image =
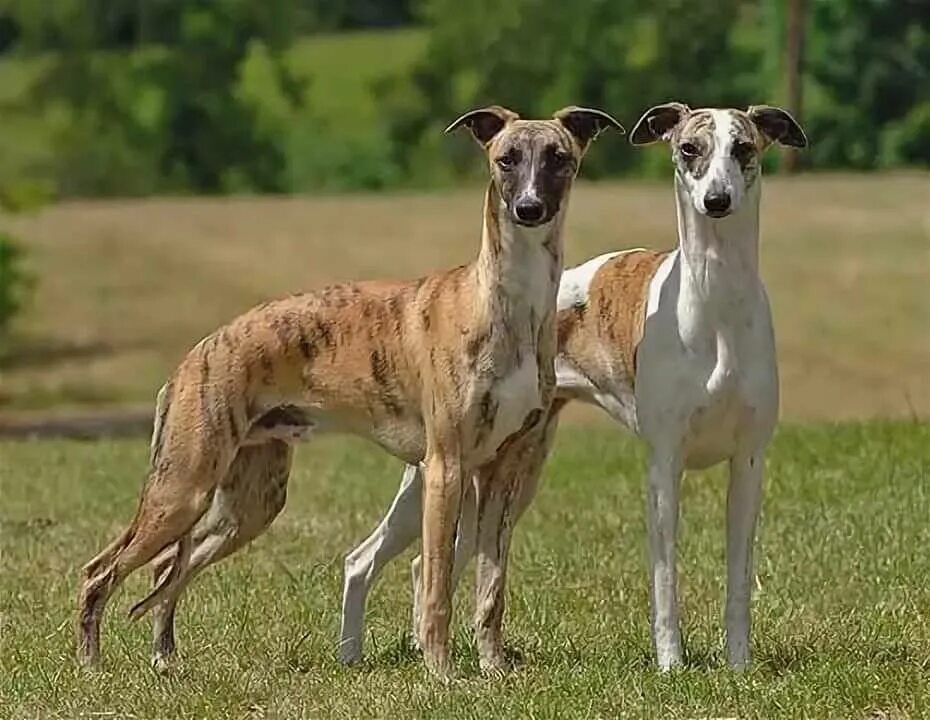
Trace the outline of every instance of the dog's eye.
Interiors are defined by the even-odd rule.
[[[679,145],[679,150],[683,157],[688,158],[693,158],[697,157],[700,153],[699,148],[694,144],[690,142],[686,142]]]
[[[511,151],[497,158],[496,163],[501,169],[506,171],[514,168],[518,162],[519,159],[515,153]]]
[[[734,143],[732,153],[737,160],[744,161],[750,159],[754,153],[755,148],[752,143],[744,141],[739,141]]]
[[[550,160],[551,164],[557,169],[566,167],[572,160],[572,155],[567,152],[559,150],[555,150],[551,153]]]

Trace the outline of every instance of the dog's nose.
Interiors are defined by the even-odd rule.
[[[523,222],[537,222],[543,218],[545,209],[542,201],[534,198],[528,198],[519,200],[515,207],[515,213],[518,219]]]
[[[704,204],[706,211],[712,216],[722,216],[730,209],[731,201],[729,193],[725,192],[709,192],[705,195]]]

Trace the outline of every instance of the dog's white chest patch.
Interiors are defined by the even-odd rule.
[[[686,467],[698,469],[710,466],[733,454],[735,450],[740,427],[740,422],[746,411],[736,390],[736,384],[732,383],[725,387],[718,387],[714,393],[708,395],[706,403],[695,409],[691,415],[686,440]]]
[[[489,386],[478,402],[476,438],[476,450],[482,458],[490,457],[508,437],[519,431],[532,411],[541,408],[538,368],[535,357],[530,355],[509,373]]]
[[[767,399],[773,395],[773,381],[766,374],[756,371],[757,375],[765,380],[753,382],[752,370],[758,366],[758,360],[752,361],[752,354],[740,349],[741,343],[726,343],[718,336],[716,360],[700,394],[701,400],[691,413],[686,444],[687,466],[694,468],[708,467],[734,454],[741,434],[751,431],[759,422],[766,423],[769,416],[776,412],[775,405]]]

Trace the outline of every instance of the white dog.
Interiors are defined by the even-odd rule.
[[[553,405],[546,439],[522,464],[515,517],[532,498],[561,406],[573,398],[597,405],[644,440],[649,452],[647,505],[653,634],[659,668],[664,670],[682,664],[675,552],[681,477],[685,469],[703,469],[727,460],[730,474],[727,509],[727,595],[725,616],[729,664],[740,669],[750,662],[750,611],[753,540],[760,505],[765,451],[778,417],[778,381],[774,338],[769,304],[758,269],[761,154],[772,143],[804,148],[807,139],[796,121],[784,110],[766,106],[737,109],[691,109],[677,102],[654,107],[643,115],[630,137],[634,145],[665,141],[672,145],[679,238],[679,248],[665,254],[641,250],[603,255],[563,273],[558,299],[557,401]],[[420,535],[421,485],[419,468],[408,466],[400,489],[383,521],[369,538],[347,556],[340,655],[346,663],[360,659],[366,596],[385,564]],[[453,581],[457,581],[475,549],[474,493],[468,493],[459,523]],[[419,557],[414,562],[414,619],[419,616]]]

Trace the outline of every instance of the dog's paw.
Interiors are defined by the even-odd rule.
[[[341,663],[345,665],[354,665],[360,663],[363,657],[362,647],[358,639],[353,638],[341,641],[338,651],[338,658]]]
[[[158,675],[165,676],[171,673],[174,667],[168,656],[157,652],[151,659],[150,664],[153,671]]]
[[[501,678],[510,673],[513,669],[513,663],[508,659],[504,653],[479,658],[479,667],[482,674],[488,677],[495,678]]]

